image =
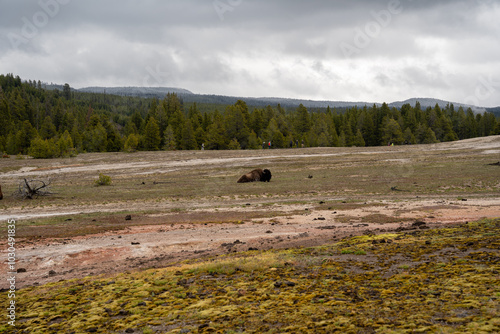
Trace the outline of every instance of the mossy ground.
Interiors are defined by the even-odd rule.
[[[417,230],[395,234],[348,238],[334,244],[319,247],[237,253],[214,258],[181,263],[174,267],[131,273],[124,273],[111,277],[90,277],[22,289],[17,292],[17,325],[14,330],[4,322],[0,326],[0,332],[5,333],[217,333],[489,333],[500,332],[500,279],[499,247],[500,218],[440,229]],[[8,305],[5,291],[0,302],[4,311]]]

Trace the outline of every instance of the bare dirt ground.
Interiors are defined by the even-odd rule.
[[[247,151],[211,153],[192,152],[125,154],[98,154],[81,155],[71,160],[17,161],[10,158],[0,176],[0,182],[13,191],[18,179],[24,177],[57,177],[63,185],[79,185],[81,193],[65,193],[63,189],[55,199],[39,199],[35,205],[8,199],[0,213],[0,221],[16,218],[19,235],[16,239],[17,281],[19,288],[80,277],[162,267],[184,260],[242,251],[314,246],[333,242],[352,235],[433,228],[500,216],[500,167],[486,168],[486,163],[500,160],[500,136],[415,147]],[[250,184],[236,187],[235,181],[242,171],[254,166],[273,166],[273,178],[269,184]],[[102,191],[90,186],[85,190],[83,185],[95,175],[96,171],[109,173],[124,184]],[[157,181],[173,175],[215,179],[199,185],[188,183],[171,183],[156,191]],[[75,229],[75,225],[87,226],[92,223],[108,225],[94,234],[90,228],[81,233]],[[142,192],[122,200],[121,195],[142,185]],[[4,254],[8,246],[2,231],[1,249]],[[53,232],[69,228],[73,229],[65,235]],[[0,271],[7,272],[7,263],[1,262]],[[393,177],[386,177],[381,171],[391,170]],[[54,225],[50,221],[58,216],[64,217]],[[87,198],[86,192],[94,192],[92,201]],[[0,290],[7,287],[7,282],[0,282]],[[251,189],[242,195],[242,189]]]

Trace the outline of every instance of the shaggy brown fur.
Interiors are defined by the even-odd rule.
[[[0,188],[0,200],[4,199],[3,198],[3,195],[1,189],[1,185]]]
[[[272,176],[270,171],[267,169],[261,170],[263,169],[255,169],[250,172],[246,174],[241,176],[237,182],[237,183],[254,182],[254,181],[269,182]]]

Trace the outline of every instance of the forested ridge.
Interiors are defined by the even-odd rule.
[[[385,103],[380,106],[361,106],[342,109],[328,108],[309,110],[302,105],[292,109],[285,109],[279,105],[260,108],[249,106],[240,99],[234,105],[186,104],[175,94],[168,94],[162,99],[148,99],[136,97],[123,97],[100,93],[85,93],[73,91],[67,83],[62,90],[45,90],[39,81],[23,81],[16,75],[0,75],[0,152],[7,154],[28,154],[36,158],[45,158],[74,155],[83,152],[106,152],[148,150],[185,150],[200,149],[202,145],[207,149],[257,149],[268,146],[270,141],[272,148],[331,146],[371,146],[433,143],[500,134],[500,120],[490,113],[476,114],[470,109],[456,108],[451,104],[422,109],[418,102],[414,105],[406,104],[399,108],[391,108]]]

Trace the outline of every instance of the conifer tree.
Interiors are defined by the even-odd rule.
[[[234,138],[229,142],[228,149],[231,150],[240,150],[241,148],[241,147],[237,139],[235,138]]]
[[[54,125],[50,116],[46,116],[43,121],[39,133],[41,138],[43,139],[47,139],[52,138],[56,135],[57,131],[55,125]]]
[[[131,134],[137,134],[139,133],[138,129],[135,124],[132,120],[129,120],[123,129],[123,134],[126,138],[127,137]]]
[[[181,148],[182,134],[183,127],[185,123],[185,118],[181,110],[180,109],[176,109],[171,115],[169,118],[169,125],[171,125],[173,130],[176,142],[176,148]]]
[[[206,139],[207,139],[206,148],[212,150],[217,150],[226,149],[228,141],[226,139],[224,135],[225,131],[224,122],[223,124],[222,118],[217,111],[214,114],[214,118],[212,124],[207,128]]]
[[[416,144],[417,142],[415,137],[410,128],[411,127],[407,127],[404,132],[403,135],[405,145],[406,144]]]
[[[254,109],[250,116],[250,127],[252,131],[254,131],[257,136],[261,134],[262,130],[265,129],[266,125],[264,122],[264,119],[262,113],[260,109]]]
[[[77,152],[80,152],[82,149],[82,136],[79,131],[78,126],[76,120],[71,130],[71,135],[72,141]]]
[[[260,139],[259,139],[254,131],[252,131],[249,136],[248,143],[248,148],[251,149],[257,149],[261,148],[261,144]]]
[[[142,117],[139,112],[135,112],[130,119],[130,121],[134,123],[137,130],[141,132],[142,130],[144,121]]]
[[[300,104],[296,111],[296,123],[295,127],[298,134],[305,134],[310,130],[311,126],[311,122],[309,113],[306,107],[302,104]]]
[[[176,148],[176,141],[173,129],[171,125],[168,125],[164,133],[164,147],[162,147],[166,150],[175,150]]]
[[[194,131],[192,125],[191,119],[188,119],[185,123],[182,132],[182,139],[181,148],[184,150],[193,150],[197,148],[197,144]]]
[[[372,118],[370,114],[366,113],[365,114],[363,118],[363,122],[361,128],[362,135],[364,139],[366,147],[367,146],[374,146],[378,145],[377,140],[375,125]]]
[[[124,146],[124,150],[127,152],[134,152],[138,149],[140,141],[140,137],[138,134],[132,133],[130,134],[129,134],[125,141]]]
[[[345,147],[347,146],[346,137],[344,131],[342,130],[339,137],[339,146],[341,147]]]
[[[118,152],[122,150],[123,142],[121,137],[116,128],[107,118],[102,118],[101,123],[106,130],[107,140],[106,152]]]
[[[206,140],[206,133],[202,127],[201,124],[195,131],[195,139],[199,146],[202,144],[204,144]]]
[[[45,159],[52,158],[56,155],[55,150],[53,143],[49,143],[49,140],[45,139],[42,139],[42,138],[38,136],[32,140],[29,148],[28,153],[31,156],[36,159]]]
[[[73,142],[71,137],[68,131],[66,130],[60,137],[57,142],[56,144],[57,148],[57,156],[64,157],[69,157],[75,155],[75,151]]]
[[[196,101],[194,104],[189,107],[188,117],[191,121],[192,126],[195,130],[202,126],[203,120],[203,118],[197,107]]]
[[[318,137],[317,142],[317,146],[320,147],[329,147],[330,145],[330,143],[327,136],[325,132],[322,132]]]
[[[143,146],[145,150],[149,150],[151,151],[158,150],[161,142],[160,132],[159,131],[159,127],[155,119],[154,118],[150,118],[145,128],[143,137],[144,143],[143,141]]]
[[[243,107],[239,100],[234,106],[230,106],[226,108],[225,125],[226,134],[226,138],[235,138],[243,149],[247,148],[250,131],[246,123],[245,119],[249,118],[249,116],[245,116],[245,111],[246,103]]]
[[[336,130],[335,126],[334,125],[330,131],[331,135],[331,140],[330,142],[332,147],[339,147],[340,145],[339,141],[339,137]]]
[[[354,142],[354,136],[352,130],[352,129],[349,118],[347,117],[344,118],[344,123],[342,127],[342,132],[344,135],[345,145],[346,147],[350,147],[353,146]]]
[[[31,124],[28,120],[24,120],[26,121],[22,122],[21,128],[16,134],[15,138],[15,142],[17,153],[21,153],[26,154],[31,144],[31,141],[38,136],[38,132]],[[16,152],[8,152],[11,154],[16,154]]]
[[[269,123],[268,127],[264,130],[263,135],[263,139],[267,142],[271,141],[271,146],[274,148],[285,148],[286,146],[286,140],[284,136],[279,129],[275,118],[273,118]]]
[[[403,134],[400,126],[398,122],[391,118],[386,117],[383,123],[383,126],[381,131],[382,135],[382,140],[381,144],[384,145],[395,143],[393,144],[400,144],[404,142]]]
[[[0,137],[2,137],[6,138],[10,131],[11,125],[11,116],[7,99],[5,98],[0,85]]]
[[[66,100],[70,100],[71,98],[71,88],[69,84],[67,83],[65,83],[63,87],[63,96]]]
[[[357,129],[357,132],[354,141],[354,146],[359,147],[363,147],[365,146],[365,142],[362,134],[360,129]]]
[[[423,144],[428,144],[440,142],[437,139],[435,134],[433,130],[429,127],[426,130],[423,142]]]
[[[84,133],[82,141],[83,145],[83,149],[88,152],[106,152],[107,144],[107,134],[105,129],[99,121],[97,124],[88,128]]]

